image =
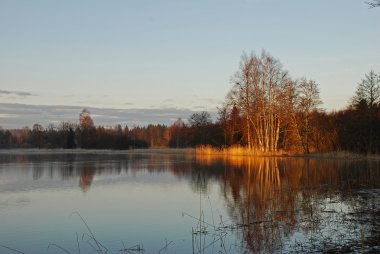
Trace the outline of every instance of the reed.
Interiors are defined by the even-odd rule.
[[[25,253],[13,248],[3,245],[0,244],[0,247],[6,249],[10,250],[16,253],[25,254]]]
[[[79,212],[75,211],[69,216],[73,215],[77,215],[85,226],[87,228],[88,232],[83,234],[82,239],[83,241],[84,236],[87,236],[88,238],[88,243],[96,252],[100,254],[104,254],[108,252],[108,249],[103,245],[96,239],[94,234],[86,221],[81,215]],[[91,243],[91,239],[95,244],[97,246],[95,246]],[[80,251],[79,244],[78,245],[78,249],[80,253]],[[54,245],[58,247],[60,246]],[[78,240],[77,241],[78,243]]]
[[[287,153],[282,150],[277,151],[273,152],[264,152],[258,149],[251,149],[247,147],[239,146],[224,147],[220,148],[209,146],[199,146],[197,147],[196,148],[196,154],[199,155],[209,155],[230,156],[285,156],[290,154],[288,153]]]
[[[61,246],[53,243],[50,243],[47,248],[48,251],[52,246],[55,247],[68,254],[72,254],[70,252]]]
[[[380,154],[363,154],[340,150],[336,151],[324,152],[315,152],[308,154],[288,151],[280,150],[273,152],[265,152],[258,149],[250,149],[246,147],[242,146],[236,146],[217,148],[219,147],[205,146],[198,146],[195,150],[196,155],[209,156],[229,157],[234,156],[257,157],[302,157],[306,158],[327,159],[359,159],[380,160]]]

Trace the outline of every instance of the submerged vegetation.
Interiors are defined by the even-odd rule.
[[[294,79],[283,68],[280,61],[264,51],[260,54],[243,54],[238,70],[232,79],[232,87],[218,111],[219,118],[213,122],[209,113],[203,112],[191,114],[186,124],[180,117],[171,126],[155,125],[129,127],[118,125],[112,127],[96,126],[89,111],[85,109],[80,113],[78,123],[61,122],[58,126],[51,124],[45,128],[37,123],[30,129],[26,127],[14,130],[5,130],[0,127],[0,148],[53,148],[120,149],[158,147],[169,147],[180,148],[207,145],[232,154],[274,154],[315,153],[341,151],[370,154],[380,153],[380,74],[371,70],[358,85],[348,107],[339,111],[329,112],[322,111],[322,102],[319,96],[318,82],[306,78]],[[205,148],[198,151],[208,152]]]

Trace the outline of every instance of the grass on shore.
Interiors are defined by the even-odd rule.
[[[309,154],[292,152],[288,152],[281,150],[274,152],[264,152],[260,150],[256,149],[250,149],[246,147],[240,146],[233,146],[224,148],[220,148],[209,146],[200,146],[196,147],[195,151],[197,155],[204,155],[227,156],[245,156],[268,157],[300,157],[322,159],[363,159],[380,160],[380,155],[376,154],[362,154],[345,151],[318,152],[311,153]]]
[[[196,154],[199,155],[213,155],[234,156],[285,156],[289,154],[281,150],[280,151],[272,152],[264,152],[257,149],[250,149],[246,147],[240,146],[235,146],[220,148],[209,146],[200,146],[196,147]]]

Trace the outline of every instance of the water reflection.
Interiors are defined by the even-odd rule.
[[[86,168],[85,166],[82,170],[80,177],[79,185],[84,192],[85,192],[90,188],[92,181],[94,177],[95,171],[95,169],[90,167],[91,168]]]
[[[20,174],[30,175],[34,182],[44,179],[60,181],[55,185],[74,180],[83,192],[91,192],[92,186],[96,185],[95,178],[105,176],[119,176],[129,173],[133,175],[146,171],[149,175],[168,174],[174,175],[178,181],[185,180],[190,186],[192,191],[207,197],[212,184],[217,184],[220,191],[219,195],[223,200],[225,210],[229,216],[216,227],[213,221],[204,222],[203,227],[214,225],[212,230],[217,230],[222,236],[220,240],[230,236],[238,239],[237,248],[222,248],[223,253],[289,252],[332,251],[380,251],[380,190],[380,165],[378,161],[355,160],[325,160],[294,158],[261,158],[198,156],[159,154],[55,154],[35,155],[21,154],[17,155],[0,155],[0,180],[6,180],[16,168]],[[13,183],[0,185],[0,192],[25,188],[25,181],[18,182],[19,176]],[[206,237],[210,229],[195,231],[201,239],[203,233],[203,246],[209,246],[206,241],[221,243]],[[202,214],[208,212],[205,207],[200,207],[200,219],[205,218]],[[32,189],[45,187],[29,183]],[[205,252],[200,245],[193,252]],[[164,201],[160,201],[158,205],[165,205]]]
[[[212,168],[219,164],[229,164],[229,170],[224,170],[220,180],[228,211],[234,222],[235,227],[246,248],[250,252],[264,252],[297,251],[301,252],[330,250],[335,251],[343,251],[371,250],[375,246],[379,246],[380,227],[378,223],[380,202],[379,203],[380,172],[379,163],[372,161],[356,161],[266,158],[250,158],[236,157],[222,158],[206,156],[197,156],[198,164],[207,165]]]

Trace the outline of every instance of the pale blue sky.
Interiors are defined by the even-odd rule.
[[[363,0],[211,0],[176,0],[126,1],[70,0],[60,1],[0,0],[0,103],[14,103],[40,105],[56,105],[127,109],[132,108],[150,108],[161,109],[170,108],[215,111],[231,87],[230,78],[237,70],[242,52],[266,50],[280,61],[293,78],[307,77],[320,83],[321,97],[327,110],[344,108],[361,78],[371,69],[380,72],[380,8],[369,9]],[[0,123],[7,121],[6,114],[0,112]]]

